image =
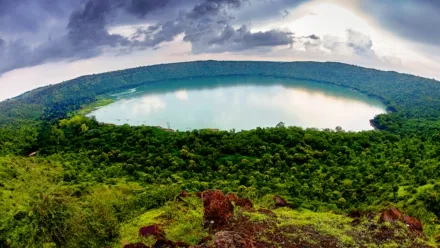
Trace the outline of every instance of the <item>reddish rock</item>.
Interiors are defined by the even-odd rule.
[[[379,223],[385,222],[389,222],[393,223],[396,221],[401,219],[402,218],[402,214],[398,209],[394,208],[390,208],[382,212],[381,217],[380,215]]]
[[[202,196],[202,192],[197,192],[195,193],[196,197],[201,198]]]
[[[123,247],[124,248],[148,248],[145,244],[141,243],[137,243],[135,244],[128,244]]]
[[[203,222],[205,228],[209,227],[217,229],[223,227],[228,224],[229,220],[233,215],[233,206],[227,197],[223,193],[222,191],[218,190],[208,190],[203,192],[202,197],[203,204],[204,208],[204,213]]]
[[[423,226],[421,222],[417,219],[413,217],[404,215],[406,216],[403,216],[403,220],[404,222],[407,226],[410,231],[416,233],[422,233],[423,231]]]
[[[220,231],[222,232],[217,232],[214,237],[213,246],[213,248],[254,248],[255,246],[253,241],[245,236],[239,233],[231,231]]]
[[[275,217],[276,215],[275,213],[270,210],[262,208],[261,208],[257,210],[259,211],[257,212],[259,212],[266,215],[271,217]]]
[[[141,237],[145,237],[152,236],[159,237],[163,235],[163,232],[159,229],[158,225],[154,224],[155,225],[146,226],[139,229],[139,234]]]
[[[253,205],[252,201],[248,200],[250,199],[241,198],[243,199],[238,199],[234,201],[236,205],[247,209],[253,209],[254,206]]]
[[[235,201],[239,199],[239,198],[235,193],[229,192],[229,194],[228,192],[226,196],[229,200],[230,201]]]

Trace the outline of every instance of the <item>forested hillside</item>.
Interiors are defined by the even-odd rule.
[[[0,232],[0,247],[120,247],[126,243],[140,240],[127,238],[141,226],[152,224],[160,216],[158,223],[167,229],[168,238],[177,241],[182,238],[191,245],[197,245],[197,239],[216,234],[202,226],[201,202],[194,198],[189,199],[191,205],[177,209],[176,196],[185,189],[192,193],[219,188],[224,192],[234,192],[264,208],[270,207],[266,200],[277,194],[286,199],[293,210],[279,209],[275,211],[277,218],[267,219],[251,211],[247,213],[249,220],[259,223],[264,220],[267,226],[276,230],[300,230],[310,239],[316,238],[318,243],[328,238],[343,247],[367,246],[422,247],[437,247],[440,238],[440,85],[438,81],[392,72],[385,72],[336,63],[297,62],[293,63],[204,61],[198,62],[151,66],[83,77],[59,84],[41,88],[0,103]],[[306,79],[348,87],[382,99],[391,111],[372,120],[377,129],[372,131],[348,132],[341,130],[322,130],[286,127],[281,123],[276,127],[242,131],[197,130],[184,132],[173,132],[154,127],[104,124],[79,114],[78,110],[95,101],[105,94],[149,83],[172,79],[224,75],[258,75]],[[366,231],[373,239],[358,236],[365,231],[351,224],[347,215],[354,210],[364,213],[378,213],[395,206],[408,215],[419,219],[423,224],[423,233],[418,231],[414,237],[401,233],[408,228],[395,222],[376,223],[378,218],[365,220],[365,227],[377,226]],[[299,247],[313,247],[313,243],[298,243]],[[384,233],[390,237],[373,238]]]
[[[233,62],[201,61],[197,62],[180,63],[150,66],[81,77],[59,84],[37,89],[10,100],[0,103],[1,120],[5,122],[5,118],[28,118],[32,119],[39,118],[51,119],[65,116],[67,112],[77,110],[84,104],[94,101],[96,97],[103,94],[163,80],[199,77],[229,76],[233,75],[262,76],[270,76],[303,79],[333,84],[351,88],[372,96],[382,99],[388,106],[389,110],[393,112],[398,111],[404,113],[406,118],[424,118],[437,119],[440,114],[439,106],[440,102],[440,85],[434,80],[393,72],[386,72],[338,63],[300,62],[281,63],[277,62]]]

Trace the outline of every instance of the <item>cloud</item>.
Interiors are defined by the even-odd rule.
[[[320,47],[324,48],[334,54],[347,56],[351,55],[355,55],[366,58],[372,58],[377,57],[373,49],[373,42],[369,36],[358,31],[351,29],[346,29],[346,37],[344,41],[339,38],[331,35],[326,35],[320,39],[310,39],[314,42],[308,41],[304,43],[307,49],[315,50]]]
[[[45,34],[52,31],[56,32],[65,27],[65,24],[72,9],[78,9],[81,5],[81,1],[77,0],[73,1],[41,0],[0,0],[0,23],[4,24],[0,26],[0,33],[4,36],[13,36],[18,35],[22,37],[28,34],[37,34],[39,31]]]
[[[0,74],[14,69],[32,66],[51,61],[68,60],[74,60],[94,57],[102,54],[103,50],[109,47],[115,49],[126,49],[134,45],[132,41],[118,34],[110,34],[108,30],[109,26],[141,19],[147,15],[163,8],[170,2],[176,2],[176,0],[133,0],[129,1],[121,0],[58,1],[54,0],[37,0],[33,1],[25,0],[10,1],[0,0],[0,10],[5,15],[0,15],[0,19],[14,26],[14,30],[3,28],[9,25],[0,25],[0,32],[5,38],[3,49],[3,57],[8,58],[0,60]],[[39,29],[48,26],[58,33],[47,33],[48,37],[41,37],[40,33],[45,33]],[[37,38],[33,40],[31,35],[26,36],[26,33],[36,33]],[[27,19],[26,14],[35,18],[35,22]],[[61,23],[63,28],[51,23]],[[123,19],[128,15],[132,20]]]
[[[109,0],[92,0],[87,2],[83,9],[77,10],[72,13],[67,27],[68,31],[68,39],[73,46],[82,50],[94,49],[104,45],[114,46],[128,42],[125,38],[119,35],[110,35],[107,29],[107,19],[114,7]]]
[[[440,33],[437,29],[437,24],[440,23],[440,1],[436,0],[406,0],[402,1],[386,0],[371,0],[367,1],[360,1],[359,8],[370,15],[382,26],[383,26],[392,32],[399,35],[404,38],[422,43],[434,45],[438,46],[440,43]]]
[[[241,0],[206,0],[196,5],[188,12],[182,12],[176,20],[157,24],[146,29],[137,30],[136,39],[142,35],[146,38],[138,44],[147,45],[158,45],[160,42],[173,40],[178,34],[184,34],[183,40],[192,44],[192,52],[196,54],[203,53],[210,53],[233,52],[248,50],[259,47],[273,47],[283,45],[293,45],[293,34],[290,32],[286,32],[278,30],[271,30],[263,32],[251,32],[247,25],[243,25],[239,28],[234,28],[231,23],[231,18],[225,10],[229,8],[238,8],[243,5]]]
[[[314,34],[310,35],[306,38],[309,38],[313,40],[319,40],[320,38],[320,37]]]
[[[191,12],[188,13],[188,17],[194,19],[198,19],[204,17],[208,15],[216,15],[220,13],[224,8],[226,6],[230,6],[236,8],[240,7],[241,5],[241,0],[205,0],[194,7]]]
[[[274,29],[267,29],[255,32],[251,23],[256,22],[260,24],[270,20],[282,19],[285,14],[289,12],[294,15],[293,9],[310,0],[130,0],[75,0],[69,1],[47,0],[0,0],[0,22],[8,25],[0,25],[0,56],[0,75],[11,70],[57,61],[70,61],[95,57],[107,52],[116,54],[127,53],[148,49],[160,49],[163,43],[172,41],[180,37],[191,45],[191,50],[193,54],[231,52],[240,53],[252,51],[261,54],[273,51],[275,47],[282,46],[292,47],[294,43],[299,43],[308,51],[319,51],[323,50],[338,54],[374,57],[373,43],[370,37],[354,30],[347,30],[347,40],[340,40],[334,37],[313,35],[297,37],[289,31]],[[403,1],[379,0],[358,1],[358,5],[382,24],[400,35],[411,39],[436,45],[440,44],[440,33],[432,29],[432,23],[440,23],[440,2],[433,0],[407,0]],[[135,26],[139,28],[130,35],[108,31],[121,26]]]
[[[372,51],[373,43],[371,39],[368,35],[367,35],[352,29],[348,29],[347,32],[347,40],[346,42],[349,47],[353,48],[355,53],[358,55],[365,55],[369,56],[375,53]]]
[[[87,0],[69,1],[39,0],[34,1],[24,0],[10,1],[0,0],[0,5],[7,16],[16,19],[22,14],[29,12],[29,7],[35,7],[34,17],[44,16],[34,23],[27,20],[18,23],[17,29],[20,34],[24,32],[36,33],[39,39],[33,40],[25,36],[17,39],[13,32],[4,29],[6,35],[2,46],[3,54],[7,59],[0,61],[0,74],[14,69],[32,66],[52,61],[85,59],[98,56],[105,51],[113,51],[117,54],[131,52],[148,48],[159,48],[161,43],[171,41],[183,33],[184,41],[191,43],[193,53],[242,51],[260,47],[270,48],[276,46],[293,44],[293,33],[276,30],[270,30],[263,32],[252,32],[247,24],[235,29],[234,18],[227,12],[242,7],[244,2],[251,3],[247,0],[190,0],[186,1],[172,0]],[[121,25],[132,25],[136,23],[142,23],[146,26],[139,29],[130,37],[108,31],[110,27]],[[41,28],[48,26],[55,27],[56,33],[48,32]]]
[[[246,50],[251,49],[258,47],[272,47],[284,45],[293,45],[293,33],[276,30],[272,30],[264,32],[251,32],[246,25],[241,26],[239,29],[235,29],[227,24],[223,30],[220,34],[215,34],[211,39],[206,45],[207,45],[202,52],[215,52],[238,51]]]

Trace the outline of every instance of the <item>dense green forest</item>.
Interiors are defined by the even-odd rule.
[[[151,66],[82,77],[59,84],[37,89],[0,103],[0,223],[0,247],[98,247],[113,246],[120,237],[122,223],[135,219],[151,209],[163,206],[185,189],[194,192],[216,188],[252,199],[263,199],[266,195],[281,194],[298,209],[345,214],[355,209],[377,211],[390,206],[396,206],[423,222],[426,239],[431,241],[440,235],[440,85],[437,81],[394,72],[386,72],[337,63],[296,62],[292,63],[203,61],[196,62]],[[377,130],[360,132],[347,132],[343,130],[322,130],[285,127],[281,122],[277,127],[240,131],[195,130],[184,132],[171,132],[154,127],[104,124],[83,116],[78,111],[108,93],[170,79],[229,75],[257,75],[305,79],[348,87],[381,99],[388,107],[389,113],[377,116],[371,121]]]

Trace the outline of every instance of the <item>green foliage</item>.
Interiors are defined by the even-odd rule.
[[[259,206],[270,207],[271,194],[280,194],[300,209],[305,209],[301,214],[322,225],[322,231],[339,235],[332,225],[333,216],[316,216],[310,211],[342,213],[354,209],[378,209],[394,204],[404,211],[421,219],[431,240],[439,234],[440,200],[440,84],[433,80],[392,72],[384,72],[336,63],[314,63],[224,62],[206,61],[145,67],[82,77],[56,85],[37,89],[0,103],[0,213],[0,243],[13,247],[103,247],[138,240],[127,232],[157,220],[148,210],[161,207],[161,214],[168,217],[162,221],[176,224],[167,231],[173,240],[183,236],[185,241],[192,243],[205,234],[199,226],[201,218],[200,213],[190,208],[187,215],[181,215],[181,205],[164,205],[171,200],[183,189],[194,191],[216,188],[253,200]],[[341,130],[322,130],[287,127],[281,122],[274,128],[258,128],[243,132],[200,130],[181,132],[168,132],[158,128],[105,125],[83,115],[92,109],[110,103],[106,94],[150,83],[173,79],[209,76],[232,76],[246,75],[297,78],[348,87],[378,98],[388,105],[390,113],[377,116],[371,122],[378,130],[354,133]],[[250,217],[255,221],[264,221],[263,217],[257,214]],[[287,218],[297,224],[308,220]],[[351,241],[348,237],[344,244],[350,245]],[[33,152],[36,157],[26,158]],[[82,108],[78,116],[72,115]]]

